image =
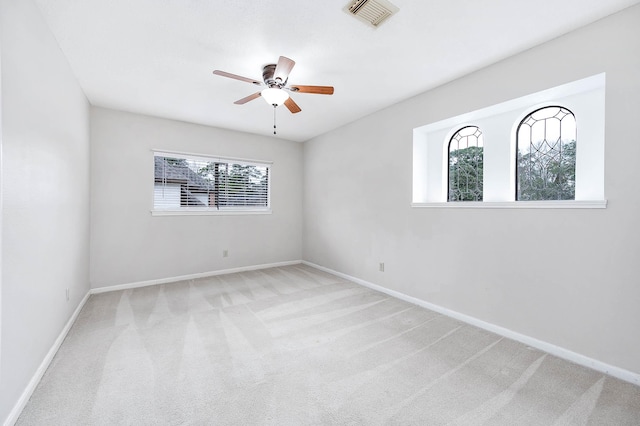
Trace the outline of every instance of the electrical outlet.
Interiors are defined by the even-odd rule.
[[[69,301],[70,299],[70,292],[69,288],[66,288],[66,301]]]
[[[384,272],[384,263],[382,262],[380,263],[379,264],[379,270],[380,272]]]
[[[227,249],[224,249],[222,253],[223,258],[224,257],[228,257],[228,253],[229,254]]]

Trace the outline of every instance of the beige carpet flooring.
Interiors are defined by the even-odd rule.
[[[18,425],[483,425],[640,425],[640,388],[557,358],[521,344],[377,292],[307,266],[299,265],[212,277],[91,296],[19,419]]]

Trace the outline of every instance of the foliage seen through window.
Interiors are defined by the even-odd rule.
[[[575,200],[576,131],[576,124],[574,115],[564,107],[553,106],[540,109],[528,115],[519,125],[517,135],[517,190],[516,199],[521,201],[546,200]]]
[[[178,209],[185,208],[208,209],[242,209],[264,209],[269,207],[269,166],[264,164],[253,164],[220,159],[192,158],[178,158],[155,155],[154,204],[154,209]]]
[[[482,201],[483,197],[483,135],[479,128],[475,126],[468,126],[459,130],[454,134],[449,143],[448,172],[448,201]]]

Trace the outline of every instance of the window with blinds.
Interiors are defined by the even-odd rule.
[[[154,152],[154,211],[264,211],[269,209],[270,163],[172,153]]]

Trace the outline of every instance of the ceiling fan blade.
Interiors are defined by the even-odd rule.
[[[261,92],[257,92],[253,94],[241,99],[234,102],[234,104],[242,105],[250,101],[259,98],[257,97],[261,97]]]
[[[257,80],[244,77],[234,74],[219,70],[215,70],[214,69],[213,74],[238,80],[247,82],[258,85],[262,85],[262,82],[258,81]]]
[[[331,86],[320,86],[298,85],[292,85],[289,89],[295,92],[304,93],[318,94],[331,95],[334,93],[334,88]]]
[[[294,114],[300,112],[301,110],[300,108],[290,96],[284,103],[284,105],[288,108],[290,112]]]
[[[289,75],[295,64],[296,63],[292,60],[283,56],[280,56],[275,70],[273,78],[276,79],[280,79],[282,83],[286,82]]]

